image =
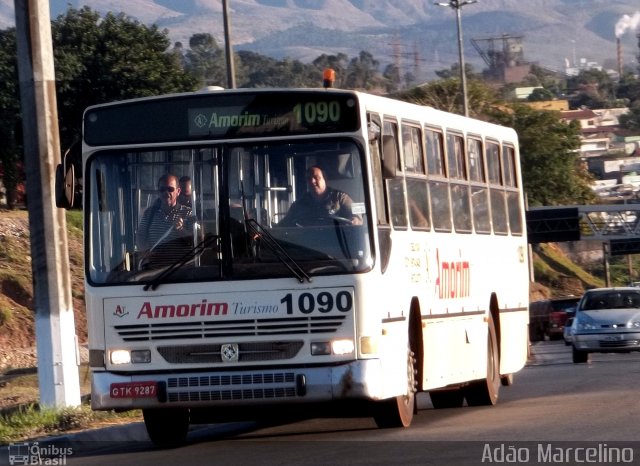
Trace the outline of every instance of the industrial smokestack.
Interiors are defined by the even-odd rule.
[[[622,78],[623,70],[623,64],[622,51],[621,40],[618,36],[616,39],[617,62],[618,72],[619,78]]]
[[[620,38],[624,35],[627,30],[633,31],[637,31],[640,25],[640,12],[635,12],[633,16],[627,15],[623,15],[617,22],[615,26],[615,33],[617,45],[617,49],[618,71],[620,76],[622,76],[622,70],[623,66],[622,61],[622,54],[620,42]],[[639,40],[640,38],[640,34],[638,34]],[[640,45],[640,39],[639,41],[639,47]]]

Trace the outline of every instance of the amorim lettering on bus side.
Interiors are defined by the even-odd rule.
[[[436,256],[438,276],[436,280],[436,287],[438,290],[438,297],[441,299],[452,299],[470,296],[470,269],[469,262],[465,260],[445,261],[440,261],[440,251],[436,249]]]

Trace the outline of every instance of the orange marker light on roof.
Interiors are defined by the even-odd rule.
[[[323,75],[323,87],[326,88],[332,88],[335,81],[335,70],[331,69],[332,68],[328,68],[324,70]]]

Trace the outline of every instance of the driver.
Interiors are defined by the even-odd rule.
[[[137,251],[146,251],[145,256],[151,266],[159,266],[173,263],[181,258],[192,245],[191,237],[195,220],[189,207],[181,204],[177,200],[181,192],[177,176],[170,174],[165,174],[158,180],[158,199],[144,212],[138,228],[137,237]]]
[[[309,191],[293,203],[286,215],[278,224],[278,226],[293,226],[305,223],[305,219],[309,220],[325,218],[340,217],[350,220],[352,225],[362,225],[362,220],[361,216],[353,214],[352,209],[352,200],[349,195],[344,192],[337,190],[327,186],[323,170],[317,166],[312,166],[307,171],[307,179]]]

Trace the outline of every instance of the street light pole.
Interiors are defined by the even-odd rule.
[[[459,62],[460,72],[461,90],[463,101],[463,105],[464,115],[468,117],[469,116],[467,92],[467,88],[465,68],[461,22],[461,10],[463,6],[470,4],[477,3],[477,0],[451,0],[448,2],[438,2],[434,5],[443,6],[448,6],[456,11],[457,33],[458,42]]]

